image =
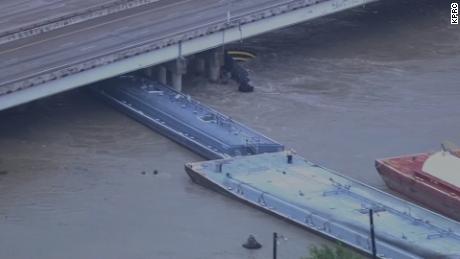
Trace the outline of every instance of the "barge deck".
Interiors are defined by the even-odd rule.
[[[371,253],[371,242],[369,234],[369,209],[373,209],[378,257],[399,259],[412,258],[460,258],[460,224],[442,216],[390,195],[315,164],[299,156],[294,155],[292,164],[287,163],[286,152],[278,152],[249,156],[186,164],[185,169],[188,174],[195,182],[245,202],[262,210],[286,219],[301,226],[342,242],[366,253]]]
[[[207,159],[213,159],[244,155],[250,155],[271,152],[276,152],[284,150],[284,146],[234,120],[230,117],[202,104],[188,96],[159,83],[146,78],[132,75],[127,75],[98,83],[93,89],[98,95],[118,109],[176,142],[181,144]]]

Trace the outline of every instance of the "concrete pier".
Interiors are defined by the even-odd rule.
[[[194,62],[194,72],[198,75],[204,75],[206,71],[206,62],[204,57],[200,55],[199,55],[195,57]]]
[[[157,66],[156,71],[157,75],[157,79],[160,83],[165,84],[167,83],[167,71],[166,67],[162,66]]]
[[[220,48],[209,51],[207,54],[207,59],[208,75],[211,82],[218,82],[220,78],[221,72],[221,67],[222,67],[224,63],[224,59],[223,50]]]
[[[171,73],[171,83],[175,90],[180,91],[182,91],[182,74],[175,73]]]
[[[144,69],[143,70],[144,75],[150,78],[153,78],[154,68],[155,67],[148,67]]]
[[[178,91],[182,91],[182,77],[187,71],[187,62],[185,58],[182,57],[168,63],[168,70],[170,71],[171,75],[171,83],[174,89]]]

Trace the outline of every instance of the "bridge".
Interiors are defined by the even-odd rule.
[[[6,109],[34,100],[132,71],[143,69],[150,75],[154,74],[164,83],[168,70],[174,86],[180,91],[182,74],[187,71],[187,58],[193,61],[194,66],[202,69],[207,68],[211,79],[218,77],[223,60],[219,46],[270,31],[365,4],[377,0],[253,0],[249,1],[237,0],[105,0],[96,2],[88,0],[64,0],[44,1],[22,0],[3,0],[0,4],[0,110]]]

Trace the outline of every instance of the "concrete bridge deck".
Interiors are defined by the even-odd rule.
[[[181,56],[200,52],[226,43],[353,7],[361,5],[375,0],[293,0],[287,1],[265,0],[244,1],[234,0],[164,0],[150,1],[144,0],[129,8],[83,20],[18,39],[5,42],[0,45],[0,110],[63,91],[117,75],[172,60]],[[31,5],[22,9],[20,4],[33,3],[27,0],[14,4],[9,0],[0,4],[0,10],[4,10],[0,17],[9,17],[4,12],[12,12],[20,20],[21,15],[38,20],[37,26],[43,25],[43,21],[38,18],[56,12],[65,12],[73,8],[80,11],[95,7],[88,1],[82,1],[78,5],[82,8],[74,8],[77,1],[71,0],[54,1],[52,10],[43,2],[35,8]],[[112,4],[116,1],[107,0],[99,4]],[[7,33],[8,22],[0,30]],[[14,18],[9,24],[15,23]],[[26,19],[24,24],[31,22]],[[64,15],[64,19],[70,18]]]

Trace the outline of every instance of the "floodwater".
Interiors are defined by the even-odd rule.
[[[279,242],[279,258],[299,258],[306,255],[311,244],[326,244],[330,242],[288,223],[192,183],[182,169],[185,162],[202,160],[198,156],[108,107],[83,91],[73,91],[33,103],[24,111],[14,110],[0,113],[0,258],[190,258],[194,259],[235,258],[271,258],[271,233],[275,231],[288,238]],[[244,65],[250,70],[252,81],[256,88],[254,93],[238,93],[234,84],[222,85],[204,83],[203,79],[189,78],[185,92],[294,149],[302,156],[381,189],[387,190],[373,167],[373,159],[403,154],[438,150],[440,142],[447,140],[460,144],[460,90],[459,85],[460,49],[460,26],[449,26],[450,3],[446,1],[414,0],[406,1],[388,0],[257,37],[243,42],[243,46],[256,50],[258,58]],[[249,234],[254,234],[265,247],[257,251],[244,250],[241,245]]]

